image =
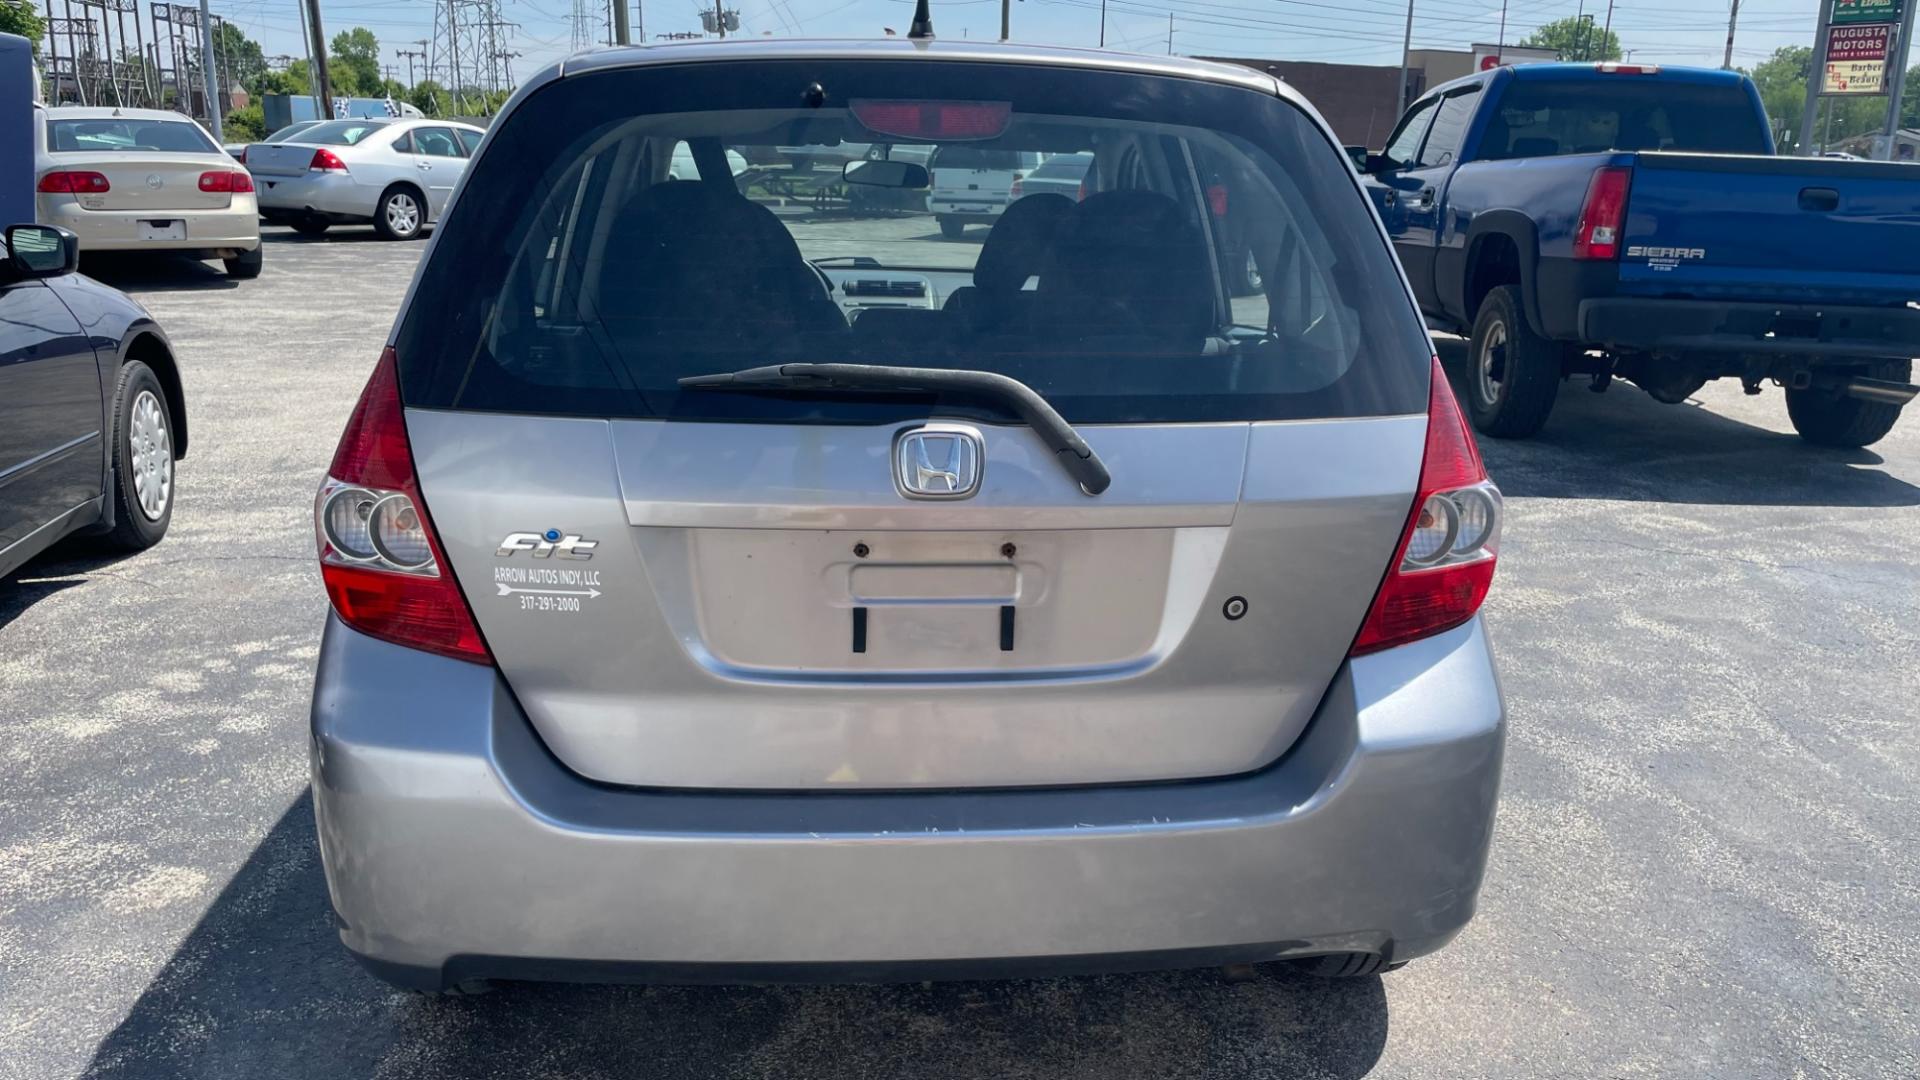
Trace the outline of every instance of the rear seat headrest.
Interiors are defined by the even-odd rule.
[[[1075,205],[1072,199],[1056,193],[1041,193],[1022,198],[1009,205],[993,225],[978,256],[973,274],[974,285],[985,290],[1009,292],[1021,289],[1029,278],[1040,272],[1059,228],[1072,215]]]

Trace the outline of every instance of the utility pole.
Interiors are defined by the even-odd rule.
[[[999,40],[1004,43],[1010,39],[1010,8],[1011,0],[1001,0],[1001,23]]]
[[[1502,0],[1502,4],[1496,48],[1496,60],[1502,60],[1504,53],[1504,32],[1507,19],[1508,5],[1507,0]]]
[[[331,119],[333,114],[332,96],[327,63],[326,43],[319,8],[319,0],[304,0],[311,37],[311,49],[314,84],[313,88],[319,97],[320,120]]]
[[[199,15],[202,52],[203,78],[209,116],[216,143],[222,142],[222,114],[218,97],[218,78],[215,60],[213,36],[214,27],[207,0],[199,0]],[[109,54],[108,61],[110,75],[112,58]],[[118,95],[117,89],[115,95],[117,103]]]
[[[1895,152],[1908,66],[1907,62],[1915,23],[1915,9],[1920,0],[1906,0],[1902,19],[1899,26],[1897,40],[1889,44],[1887,64],[1891,66],[1888,111],[1885,127],[1886,139],[1882,149],[1884,153],[1880,160],[1892,160]]]
[[[1831,0],[1818,0],[1819,7],[1817,19],[1815,42],[1806,79],[1807,87],[1800,133],[1800,149],[1803,156],[1812,156],[1815,152],[1815,129],[1819,100],[1824,81],[1830,17]]]
[[[1406,107],[1409,76],[1410,50],[1411,33],[1414,19],[1414,0],[1408,0],[1402,55],[1397,96],[1394,107],[1395,117]],[[1502,25],[1504,29],[1504,7]]]
[[[613,18],[614,43],[622,46],[631,44],[629,25],[629,14],[626,4],[626,0],[612,0]]]
[[[1167,53],[1170,57],[1173,52],[1174,17],[1171,10],[1168,15],[1168,22]]]
[[[1728,29],[1723,60],[1723,70],[1731,70],[1732,66],[1731,62],[1739,7],[1739,0],[1731,0],[1731,4]]]
[[[415,77],[414,60],[418,58],[424,60],[428,54],[423,50],[396,49],[395,53],[396,57],[405,58],[407,62],[408,78],[408,86],[410,90],[416,85]],[[409,44],[425,45],[429,43],[423,40]]]
[[[725,14],[723,6],[723,0],[715,0],[714,7],[715,11],[716,29],[720,38],[724,39],[726,35],[726,27]],[[1008,0],[1002,0],[1004,4]]]
[[[1104,48],[1107,7],[1106,0],[1101,0],[1099,36],[1099,47]]]

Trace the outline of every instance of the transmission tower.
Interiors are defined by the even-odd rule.
[[[571,49],[576,52],[588,48],[593,44],[595,36],[590,29],[587,0],[573,0],[571,12],[569,19],[571,26]]]

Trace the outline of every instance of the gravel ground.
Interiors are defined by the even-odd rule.
[[[1236,984],[1212,972],[890,988],[510,988],[475,1000],[429,1000],[391,992],[354,967],[332,938],[306,791],[305,711],[324,602],[313,560],[310,500],[423,246],[380,243],[356,229],[313,243],[273,230],[263,278],[236,286],[205,266],[132,263],[93,268],[150,304],[181,350],[194,432],[170,537],[130,559],[52,552],[0,586],[0,1077],[198,1077],[810,1077],[1909,1076],[1920,1074],[1920,741],[1913,670],[1920,653],[1920,419],[1867,452],[1813,451],[1791,437],[1777,391],[1752,399],[1717,383],[1688,406],[1660,406],[1624,383],[1599,396],[1570,383],[1541,439],[1483,447],[1511,511],[1499,579],[1488,607],[1514,717],[1504,803],[1480,917],[1449,950],[1385,978],[1323,983],[1277,972]]]

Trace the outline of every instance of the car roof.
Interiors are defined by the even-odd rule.
[[[184,122],[193,123],[190,118],[176,111],[167,110],[106,106],[51,106],[44,108],[50,119],[123,119]]]
[[[1603,67],[1612,66],[1630,67],[1641,66],[1652,70],[1640,74],[1624,73],[1613,76],[1623,79],[1650,79],[1692,85],[1738,85],[1745,77],[1741,72],[1718,69],[1650,64],[1634,65],[1615,62],[1569,63],[1565,61],[1501,66],[1455,79],[1430,88],[1420,95],[1420,99],[1472,85],[1484,84],[1503,75],[1514,80],[1532,82],[1572,82],[1588,80]]]
[[[873,39],[731,39],[589,49],[560,61],[553,73],[561,77],[599,70],[694,62],[768,59],[897,60],[921,57],[944,61],[1033,64],[1201,79],[1277,94],[1303,106],[1305,99],[1278,79],[1252,68],[1175,56],[1159,56],[1067,47],[944,39],[877,38]]]

